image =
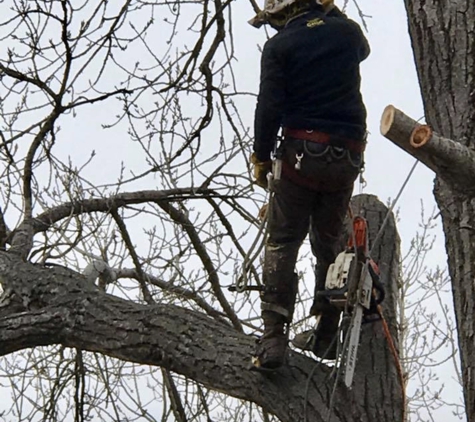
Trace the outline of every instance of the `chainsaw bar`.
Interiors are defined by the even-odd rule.
[[[363,315],[365,309],[369,309],[371,304],[372,282],[371,276],[368,270],[368,264],[363,264],[360,277],[357,294],[357,302],[353,309],[353,314],[349,331],[349,342],[345,367],[345,385],[349,388],[351,388],[355,371],[362,323]]]

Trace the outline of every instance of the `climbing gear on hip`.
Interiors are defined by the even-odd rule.
[[[294,165],[295,170],[299,171],[301,168],[301,161],[303,157],[303,153],[298,154],[297,152],[296,157],[296,161],[297,159],[295,166]]]
[[[275,144],[274,150],[272,156],[272,183],[276,183],[281,179],[282,171],[282,147],[283,149],[282,139],[279,137],[277,137]],[[269,189],[273,195],[275,191],[274,186],[269,186]]]
[[[351,151],[360,153],[364,152],[366,146],[366,142],[346,138],[313,130],[284,128],[284,136],[291,138],[309,141],[321,144],[324,144],[347,149]]]
[[[282,142],[282,174],[294,183],[312,190],[332,192],[352,187],[363,165],[363,157],[364,141],[360,142],[338,137],[321,132],[301,130],[284,129],[285,138]]]
[[[335,147],[327,147],[323,148],[322,152],[315,154],[309,154],[307,149],[303,147],[307,141],[292,141],[292,147],[289,143],[285,146],[284,157],[282,163],[282,173],[285,178],[298,185],[314,191],[319,191],[334,192],[352,188],[361,168],[362,158],[352,160],[347,157],[351,154],[360,154],[344,150],[342,156],[335,158],[335,154],[331,152]],[[294,148],[293,144],[300,143],[300,147]]]
[[[275,186],[281,178],[282,170],[282,138],[278,136],[275,142],[271,160],[264,162],[259,161],[254,152],[251,156],[251,163],[255,164],[254,171],[254,175],[259,186],[267,188],[269,195],[267,203],[263,206],[259,212],[259,218],[261,221],[257,235],[250,249],[244,257],[243,268],[242,273],[238,276],[236,284],[228,287],[228,290],[233,292],[256,291],[264,291],[257,277],[256,278],[258,285],[250,286],[248,283],[248,273],[251,269],[254,261],[260,253],[264,245],[266,236],[266,230],[267,216],[272,205],[272,199],[275,192]],[[257,250],[254,254],[254,250],[257,246]],[[261,238],[260,244],[258,244]]]

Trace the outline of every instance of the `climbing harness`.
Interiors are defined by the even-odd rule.
[[[335,161],[339,161],[345,159],[352,167],[357,169],[361,172],[364,162],[363,153],[365,149],[366,142],[366,138],[359,141],[341,137],[313,130],[295,129],[284,128],[284,143],[291,143],[291,147],[286,153],[286,158],[282,163],[282,171],[286,178],[297,184],[313,191],[323,190],[327,188],[321,186],[308,172],[312,167],[312,163],[306,160],[318,159],[322,159],[329,163]],[[295,144],[294,141],[300,141],[299,145]]]
[[[349,150],[350,151],[362,153],[365,149],[366,145],[366,141],[359,141],[352,139],[345,138],[313,130],[298,129],[284,128],[284,136],[286,137],[313,142]]]

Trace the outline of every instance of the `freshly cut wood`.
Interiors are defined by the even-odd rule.
[[[419,123],[414,120],[392,105],[388,105],[384,110],[382,116],[380,126],[381,134],[396,143],[402,139],[408,139],[415,127],[419,126]]]
[[[432,137],[433,133],[431,128],[427,125],[419,125],[421,126],[416,126],[413,131],[410,138],[410,143],[414,148],[418,148],[422,147],[428,143]]]
[[[475,186],[475,152],[460,142],[445,138],[433,131],[430,126],[419,123],[392,105],[388,105],[383,112],[380,125],[381,134],[405,151],[420,161],[435,172],[440,177],[454,186],[463,186],[465,191],[468,186]]]

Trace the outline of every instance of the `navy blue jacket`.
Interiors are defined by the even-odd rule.
[[[348,18],[340,12],[333,15],[324,15],[320,10],[313,10],[292,20],[264,45],[261,62],[261,72],[260,87],[255,115],[255,131],[254,150],[258,160],[265,161],[269,159],[280,126],[295,129],[316,130],[346,138],[363,141],[366,131],[366,111],[360,92],[360,76],[359,65],[370,53],[369,45],[358,24]]]

